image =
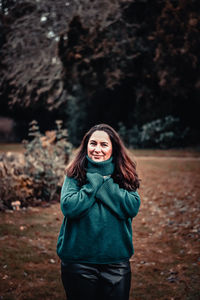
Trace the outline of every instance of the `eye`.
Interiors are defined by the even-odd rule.
[[[102,144],[103,147],[107,147],[108,145],[105,143]]]

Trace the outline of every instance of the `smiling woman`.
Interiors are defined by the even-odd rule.
[[[85,135],[76,156],[66,171],[66,175],[61,192],[61,208],[64,218],[58,239],[57,248],[57,253],[61,260],[61,275],[66,294],[68,300],[80,300],[82,299],[93,300],[103,299],[128,300],[131,280],[131,272],[129,260],[134,252],[132,241],[132,219],[138,214],[140,203],[140,198],[137,192],[139,185],[139,181],[135,164],[127,154],[126,150],[117,132],[111,126],[104,124],[94,125]]]
[[[112,144],[110,139],[107,133],[103,131],[95,131],[91,136],[88,143],[87,149],[88,153],[88,156],[95,161],[102,161],[107,160],[111,157],[112,153]]]

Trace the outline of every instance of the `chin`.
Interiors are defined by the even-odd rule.
[[[102,157],[93,157],[91,158],[95,161],[103,161],[105,159]]]

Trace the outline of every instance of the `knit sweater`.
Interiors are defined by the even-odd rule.
[[[74,178],[65,177],[61,192],[61,207],[64,217],[57,243],[57,254],[64,263],[72,262],[81,263],[90,263],[101,264],[116,263],[124,261],[130,258],[134,252],[132,241],[132,218],[136,216],[138,212],[140,204],[140,198],[137,191],[128,191],[120,187],[110,176],[114,170],[114,165],[112,161],[112,156],[108,161],[96,162],[87,157],[88,163],[86,177],[87,179],[86,184],[80,187]]]

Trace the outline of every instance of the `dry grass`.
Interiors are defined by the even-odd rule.
[[[6,152],[23,152],[25,151],[24,148],[23,144],[17,143],[9,143],[11,144],[5,143],[0,143],[0,153],[3,152],[1,153]]]
[[[133,238],[135,250],[135,254],[131,260],[132,272],[132,283],[130,295],[130,300],[155,300],[160,299],[179,300],[196,300],[200,298],[199,275],[200,254],[199,250],[200,232],[200,215],[199,210],[200,188],[200,161],[198,157],[191,158],[183,153],[177,158],[168,159],[166,150],[161,159],[155,159],[156,153],[152,154],[154,158],[136,155],[139,173],[142,180],[141,188],[139,191],[142,201],[140,212],[133,222]],[[44,208],[40,207],[12,213],[0,213],[0,299],[13,300],[41,299],[48,300],[65,299],[60,277],[60,263],[56,253],[56,242],[62,219],[59,204]]]

